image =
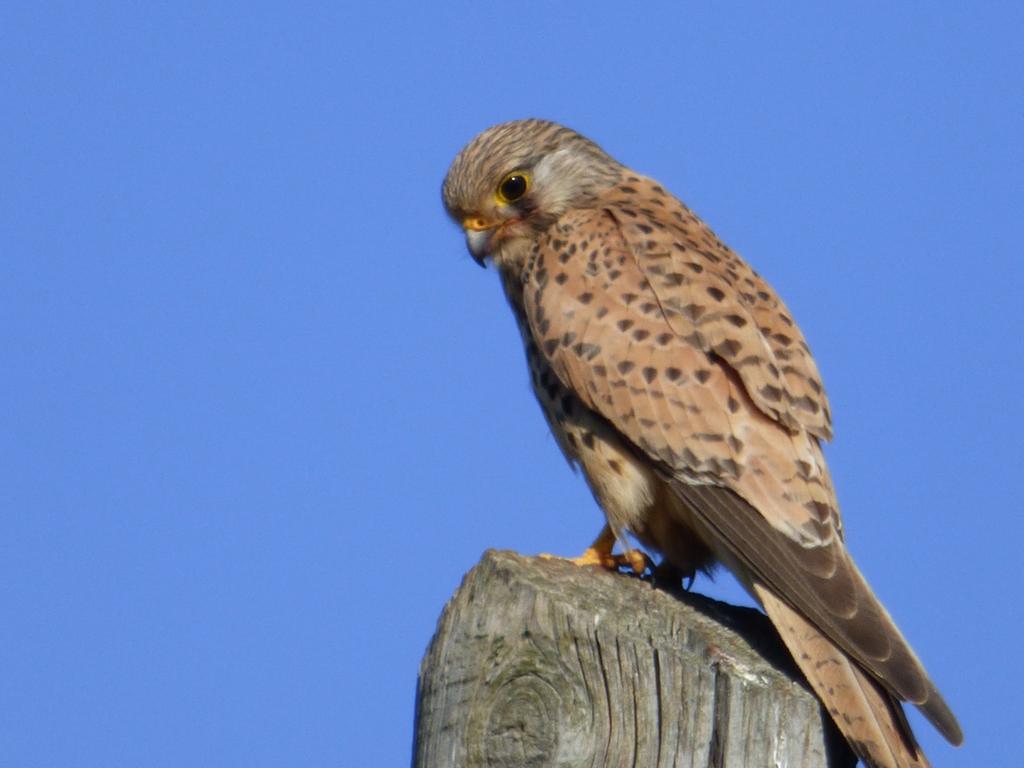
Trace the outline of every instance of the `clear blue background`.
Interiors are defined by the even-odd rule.
[[[1022,363],[1023,10],[1019,3],[858,4],[845,10],[809,4],[655,4],[632,10],[584,3],[233,4],[3,3],[0,22],[0,764],[7,766],[376,766],[408,764],[417,668],[444,602],[486,547],[578,554],[601,520],[580,479],[568,473],[529,393],[518,340],[494,274],[477,270],[439,204],[439,185],[452,156],[474,133],[499,120],[535,115],[566,122],[683,197],[781,291],[811,341],[833,402],[837,439],[828,450],[855,555],[963,720],[967,746],[952,750],[915,713],[913,720],[936,766],[1012,765],[1019,757]],[[696,587],[726,599],[742,599],[730,577]]]

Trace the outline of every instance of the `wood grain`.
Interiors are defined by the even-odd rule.
[[[491,549],[465,579],[445,609],[421,667],[417,695],[413,764],[416,768],[526,766],[651,766],[836,768],[855,765],[853,757],[797,671],[766,617],[756,610],[731,606],[693,594],[656,588],[650,582],[556,560],[531,558]]]

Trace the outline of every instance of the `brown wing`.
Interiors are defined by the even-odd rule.
[[[540,240],[524,284],[524,303],[529,325],[541,351],[563,383],[614,426],[668,475],[702,522],[712,546],[793,607],[902,698],[918,704],[952,742],[959,740],[959,728],[913,653],[850,560],[842,543],[834,494],[817,438],[802,427],[801,417],[827,428],[827,404],[822,393],[818,411],[791,406],[800,395],[755,398],[751,390],[788,386],[781,371],[775,379],[769,364],[773,350],[756,326],[753,311],[736,294],[744,274],[734,265],[739,281],[708,281],[709,269],[691,270],[690,276],[667,268],[651,273],[647,265],[659,262],[654,245],[643,259],[635,254],[622,228],[634,225],[643,236],[672,230],[662,222],[678,204],[666,197],[662,216],[612,203],[605,209],[569,212]],[[721,307],[701,312],[686,308],[702,290]],[[812,371],[808,355],[800,374],[808,382]],[[668,265],[677,257],[660,257]]]
[[[739,375],[749,395],[760,410],[792,429],[802,428],[823,439],[831,439],[831,414],[819,373],[803,335],[773,289],[733,251],[720,241],[706,224],[653,180],[635,177],[609,195],[607,211],[617,220],[620,232],[650,283],[670,327],[697,347],[722,357]]]

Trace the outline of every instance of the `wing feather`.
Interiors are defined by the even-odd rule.
[[[900,698],[917,704],[952,742],[961,737],[955,720],[910,648],[849,557],[843,544],[838,508],[818,440],[829,433],[827,402],[821,390],[815,414],[793,406],[804,390],[792,389],[766,336],[754,328],[758,314],[743,297],[702,312],[690,307],[702,289],[715,302],[717,294],[706,290],[728,283],[720,275],[711,281],[705,268],[699,282],[678,279],[674,270],[688,268],[679,259],[693,257],[689,245],[677,255],[657,256],[657,245],[638,248],[624,231],[634,226],[641,236],[670,230],[654,219],[611,203],[606,208],[569,212],[538,244],[523,287],[524,312],[537,345],[559,380],[654,463],[699,519],[710,546],[795,609]],[[737,273],[732,286],[755,278],[742,271],[743,263],[719,257],[714,263]],[[809,355],[799,358],[799,382],[819,382]],[[696,242],[710,249],[716,242],[704,230]],[[776,398],[765,394],[766,386],[790,393]],[[729,319],[733,314],[749,319],[744,325]],[[790,338],[803,340],[793,325]],[[762,362],[744,364],[752,356]]]
[[[627,186],[628,194],[618,190],[610,196],[606,210],[616,219],[622,234],[656,296],[672,329],[701,349],[724,358],[738,372],[750,396],[760,410],[791,429],[805,429],[824,440],[831,438],[831,419],[828,401],[815,363],[803,335],[776,292],[736,254],[719,240],[706,224],[652,180],[641,178]]]

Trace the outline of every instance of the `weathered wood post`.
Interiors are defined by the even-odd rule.
[[[504,766],[592,766],[618,768],[630,766],[744,768],[844,768],[856,762],[814,696],[806,688],[766,617],[755,610],[730,606],[693,594],[669,593],[639,579],[576,566],[563,561],[526,558],[508,552],[488,551],[447,605],[421,667],[417,697],[413,764],[415,768],[496,768]]]

